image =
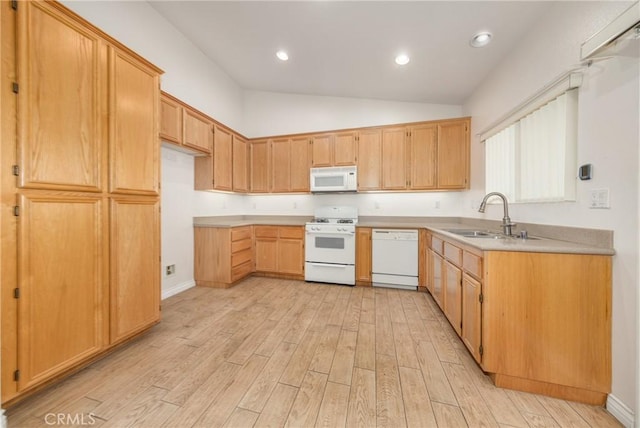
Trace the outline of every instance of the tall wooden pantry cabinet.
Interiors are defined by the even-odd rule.
[[[2,60],[1,146],[2,180],[2,246],[1,250],[2,296],[2,401],[4,405],[65,374],[117,344],[145,330],[159,320],[160,289],[159,160],[159,78],[161,71],[58,3],[49,1],[18,2],[15,10],[9,2],[1,2]]]

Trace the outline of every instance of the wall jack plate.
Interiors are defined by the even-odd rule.
[[[170,276],[175,274],[175,264],[171,264],[173,265],[167,265],[165,270],[165,274],[166,276]]]
[[[609,209],[610,207],[609,188],[603,188],[601,189],[591,189],[589,195],[590,195],[589,206],[590,209]]]

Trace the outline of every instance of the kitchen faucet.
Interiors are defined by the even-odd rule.
[[[503,234],[507,236],[512,236],[512,227],[517,225],[516,223],[512,223],[508,212],[508,204],[507,199],[504,194],[497,192],[491,192],[486,194],[483,199],[478,210],[479,212],[484,213],[486,208],[487,200],[493,196],[497,196],[501,198],[503,202],[504,211],[504,215],[501,226],[503,230]]]

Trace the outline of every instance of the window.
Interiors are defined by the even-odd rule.
[[[567,201],[575,200],[576,186],[577,106],[578,88],[566,91],[516,120],[505,123],[505,127],[485,139],[486,192],[496,191],[504,193],[511,202],[534,202]]]

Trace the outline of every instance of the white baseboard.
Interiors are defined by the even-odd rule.
[[[635,419],[633,411],[626,405],[616,397],[610,394],[609,394],[607,398],[606,407],[607,411],[613,415],[621,424],[627,428],[634,428],[634,420]]]
[[[163,300],[172,296],[180,293],[186,290],[195,286],[196,285],[195,280],[190,280],[185,282],[177,284],[166,290],[162,290],[162,300]]]
[[[4,409],[0,409],[0,428],[7,428],[7,419],[5,413],[4,415],[5,410]]]

